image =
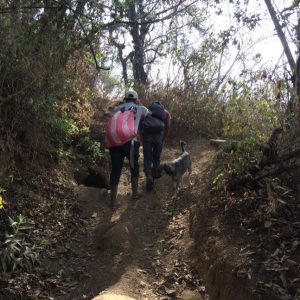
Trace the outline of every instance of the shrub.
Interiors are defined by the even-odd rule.
[[[215,180],[214,181],[215,186],[221,187],[230,178],[235,176],[248,175],[247,172],[250,168],[257,167],[261,159],[263,146],[269,138],[274,128],[279,127],[284,123],[283,116],[284,107],[280,106],[277,99],[273,98],[267,93],[256,91],[255,93],[246,82],[240,83],[234,82],[232,89],[228,91],[228,100],[225,106],[223,121],[222,137],[227,141],[222,146],[222,154],[217,155],[216,165],[213,172]]]
[[[27,223],[25,218],[23,215],[19,215],[17,220],[15,222],[13,219],[9,218],[11,233],[6,233],[5,236],[6,238],[0,251],[0,255],[1,267],[2,271],[7,272],[14,272],[17,268],[23,269],[28,271],[32,271],[33,266],[38,262],[38,255],[40,250],[40,246],[38,246],[28,239],[28,230],[32,229],[31,225]]]

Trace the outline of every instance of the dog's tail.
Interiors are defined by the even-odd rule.
[[[185,152],[185,148],[187,144],[185,143],[187,142],[181,141],[180,140],[180,144],[182,151],[183,154]]]

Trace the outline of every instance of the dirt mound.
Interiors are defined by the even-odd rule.
[[[127,296],[121,295],[111,294],[107,294],[105,295],[101,295],[97,296],[91,300],[134,300],[136,299]]]
[[[111,249],[111,251],[121,251],[119,250],[125,247],[127,248],[131,247],[136,238],[133,226],[130,222],[125,222],[120,224],[118,223],[108,230],[104,235],[100,232],[99,231],[97,236],[96,234],[95,241],[96,247],[101,250],[102,249]]]

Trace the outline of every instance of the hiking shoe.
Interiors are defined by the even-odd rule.
[[[110,191],[110,200],[109,207],[112,211],[113,210],[116,202],[117,197],[118,185],[112,185]]]
[[[150,175],[146,177],[146,188],[147,190],[151,190],[153,189],[154,181],[152,176]]]
[[[159,168],[153,168],[152,167],[151,172],[153,179],[157,179],[161,178],[162,174],[161,169]]]
[[[143,195],[143,193],[142,192],[138,192],[134,194],[132,194],[132,199],[135,200],[136,200],[142,197]]]
[[[138,177],[134,178],[133,177],[131,183],[132,189],[132,199],[137,200],[135,199],[139,199],[142,195],[143,197],[143,193],[139,192],[138,189]]]

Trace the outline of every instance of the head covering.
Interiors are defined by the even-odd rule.
[[[136,91],[132,90],[130,90],[126,92],[125,95],[124,99],[127,100],[136,100],[138,99],[138,95]]]

